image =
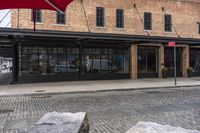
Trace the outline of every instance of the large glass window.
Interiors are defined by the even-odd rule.
[[[79,66],[80,62],[79,57],[79,49],[77,48],[68,48],[67,51],[67,72],[74,73],[80,72],[79,71]]]
[[[21,64],[21,68],[20,68],[22,75],[30,75],[37,74],[44,75],[51,74],[49,75],[56,74],[75,73],[79,71],[79,67],[78,63],[79,61],[78,59],[79,55],[79,50],[75,48],[66,48],[60,47],[57,48],[53,47],[49,48],[43,47],[22,47]]]
[[[38,47],[22,46],[20,59],[21,63],[20,68],[21,72],[19,72],[23,75],[53,75],[76,74],[80,74],[80,72],[82,72],[81,74],[87,73],[96,74],[106,74],[110,73],[115,74],[129,74],[129,51],[128,47],[101,47],[97,48],[91,47],[87,47],[80,50],[79,48],[71,47]],[[83,63],[80,65],[81,61]]]
[[[120,74],[129,73],[129,53],[128,49],[122,48],[85,48],[83,54],[83,65],[82,65],[84,74],[85,73],[118,73]]]
[[[39,55],[39,64],[40,72],[42,75],[46,75],[47,73],[48,61],[47,63],[48,59],[47,54],[47,49],[45,48],[40,47],[39,50],[38,57]]]
[[[21,64],[22,68],[21,67],[22,74],[26,74],[28,73],[33,74],[37,74],[41,73],[41,68],[39,64],[39,51],[38,47],[24,47],[24,49],[22,51],[22,57],[21,55],[22,61],[21,59],[22,66]]]

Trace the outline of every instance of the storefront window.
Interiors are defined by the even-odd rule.
[[[66,72],[71,73],[75,73],[79,72],[79,66],[80,62],[79,57],[79,50],[76,48],[68,48],[67,51],[67,56],[66,65],[67,69],[66,67]]]
[[[83,63],[82,68],[83,66],[83,72],[86,73],[121,73],[121,74],[125,73],[129,73],[129,53],[128,49],[121,48],[85,48],[83,54]]]
[[[39,54],[38,52],[39,58],[39,64],[38,68],[40,69],[42,75],[46,75],[47,73],[48,64],[47,60],[48,62],[47,53],[47,49],[45,48],[41,48],[40,46],[39,50]]]
[[[97,73],[102,74],[106,74],[110,73],[115,74],[129,74],[129,51],[128,47],[112,48],[107,47],[93,48],[83,48],[81,52],[80,52],[79,48],[69,47],[28,47],[22,46],[21,51],[21,60],[20,58],[21,63],[20,68],[21,72],[19,72],[23,75],[52,75],[75,74],[79,74],[81,73],[78,72],[83,72],[80,74],[86,74],[86,73],[97,74]],[[80,67],[80,65],[81,61],[82,63]],[[78,54],[83,53],[80,55]]]
[[[174,49],[170,47],[165,47],[165,54],[164,52],[165,58],[164,56],[165,60],[164,58],[165,62],[165,67],[169,68],[168,69],[168,77],[173,77],[174,75]],[[176,64],[177,76],[180,76],[178,77],[182,76],[182,69],[183,71],[182,66],[182,48],[176,48]]]
[[[78,62],[79,62],[78,57],[79,59],[78,52],[79,52],[78,49],[74,48],[57,48],[33,47],[22,47],[21,64],[21,71],[22,75],[31,75],[36,74],[45,75],[49,74],[52,75],[57,74],[74,73],[79,71],[79,67]]]
[[[49,59],[48,66],[48,73],[51,74],[56,74],[57,72],[57,48],[49,48],[48,51],[48,61]]]
[[[192,71],[192,72],[198,74],[196,75],[200,75],[200,49],[198,48],[196,49],[191,49],[190,52],[190,68],[191,66],[193,70]]]
[[[22,49],[22,54],[21,58],[23,59],[21,61],[22,65],[22,69],[21,67],[22,74],[29,74],[27,73],[33,74],[37,74],[41,73],[41,70],[39,64],[39,51],[38,47],[28,47],[30,48],[24,47],[23,51]]]

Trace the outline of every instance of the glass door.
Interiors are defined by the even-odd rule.
[[[151,78],[158,77],[158,48],[156,47],[139,47],[138,50],[138,77],[141,78]]]
[[[170,47],[166,47],[165,50],[165,58],[164,56],[165,60],[165,67],[169,68],[168,69],[167,76],[170,77],[174,77],[174,49]],[[177,74],[178,77],[182,77],[182,69],[183,71],[182,65],[183,67],[182,60],[182,48],[176,48],[176,54],[177,60],[176,64]]]

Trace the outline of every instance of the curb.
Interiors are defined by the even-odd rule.
[[[71,94],[87,93],[92,93],[105,92],[120,91],[129,91],[144,90],[159,89],[169,89],[174,88],[189,87],[195,87],[200,86],[200,85],[179,85],[177,86],[167,86],[151,87],[135,88],[131,88],[115,89],[110,89],[96,90],[92,90],[78,91],[74,91],[58,92],[42,92],[34,93],[18,94],[10,94],[0,95],[0,97],[6,97],[21,96],[37,96],[52,95],[56,95]]]

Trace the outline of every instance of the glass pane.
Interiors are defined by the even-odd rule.
[[[129,50],[125,50],[124,53],[124,73],[126,74],[130,73],[129,64],[130,66],[129,59]]]
[[[146,49],[144,48],[139,48],[138,53],[138,69],[139,73],[146,73],[146,64],[147,66],[146,59]]]
[[[123,48],[122,50],[116,49],[114,52],[113,59],[112,57],[112,62],[114,66],[113,69],[115,69],[115,72],[119,73],[123,73],[123,66],[124,62],[123,57],[124,59],[123,54]]]
[[[111,63],[108,58],[108,49],[104,49],[106,48],[102,49],[101,50],[101,60],[100,65],[101,69],[101,73],[106,72],[108,72],[109,71],[109,67],[112,67],[112,65],[110,65]]]
[[[173,74],[174,72],[174,49],[172,48],[165,48],[165,67],[169,68],[168,69],[168,72]],[[177,69],[177,74],[181,75],[179,74],[182,73],[182,48],[177,48],[176,50],[177,64],[176,63]]]
[[[66,59],[66,49],[64,48],[58,48],[57,61],[57,66],[56,64],[57,70],[57,74],[63,74],[67,72]]]
[[[156,48],[152,48],[154,49],[148,49],[147,54],[147,72],[150,73],[156,73],[157,71],[157,52]]]
[[[32,74],[40,74],[41,72],[41,70],[39,66],[39,54],[38,47],[31,47],[29,50],[29,56],[28,60],[30,60],[30,66],[29,73]]]
[[[79,49],[75,48],[68,48],[67,51],[67,61],[66,59],[67,68],[66,72],[71,73],[78,73],[79,71],[80,62],[79,57]]]
[[[57,48],[50,48],[48,49],[49,51],[49,56],[48,54],[49,61],[49,65],[48,63],[49,67],[48,70],[49,74],[56,74],[57,72]]]
[[[48,62],[47,63],[48,58],[47,53],[47,48],[39,48],[39,67],[41,71],[42,74],[45,75],[47,74]]]

